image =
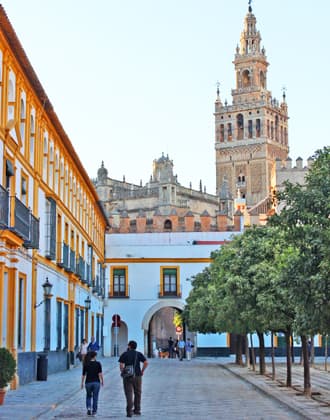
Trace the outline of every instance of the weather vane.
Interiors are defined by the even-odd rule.
[[[252,11],[252,7],[251,6],[252,0],[250,0],[248,1],[249,7],[249,8],[250,13]]]

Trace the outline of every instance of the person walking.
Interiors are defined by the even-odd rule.
[[[88,352],[93,351],[97,352],[98,350],[99,352],[100,347],[94,336],[92,336],[91,339],[90,343],[88,345],[87,350]]]
[[[86,339],[84,338],[81,343],[79,349],[80,359],[83,363],[88,351],[88,344]]]
[[[102,366],[100,362],[95,360],[97,355],[96,351],[90,351],[86,356],[83,363],[83,367],[81,383],[81,389],[85,384],[86,394],[86,403],[87,415],[91,416],[95,416],[97,412],[98,404],[98,399],[100,387],[104,385],[102,370]]]
[[[192,356],[192,350],[194,346],[193,345],[190,339],[191,338],[188,338],[185,346],[187,360],[190,361]]]
[[[119,357],[120,371],[123,378],[123,384],[126,401],[126,409],[127,417],[132,417],[133,414],[137,415],[141,415],[141,405],[142,383],[142,377],[148,365],[148,361],[142,353],[138,351],[136,351],[137,347],[136,341],[132,340],[128,344],[128,349]],[[132,376],[124,376],[124,368],[129,366],[133,366],[132,372]],[[141,368],[141,363],[143,364],[142,369]]]
[[[169,337],[168,342],[168,348],[169,354],[169,358],[173,358],[174,356],[174,342],[172,338],[173,337]]]
[[[184,356],[185,344],[185,342],[181,337],[178,342],[178,346],[179,354],[180,361],[182,361]]]

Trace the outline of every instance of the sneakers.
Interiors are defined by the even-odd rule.
[[[87,415],[90,416],[92,415],[91,409],[87,409]]]
[[[96,411],[92,411],[92,416],[94,416],[95,417],[97,412]]]

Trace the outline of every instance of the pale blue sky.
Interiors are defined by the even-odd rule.
[[[174,161],[174,170],[181,184],[198,189],[200,178],[210,194],[215,192],[214,107],[217,79],[221,84],[221,97],[231,103],[230,90],[235,87],[233,59],[248,7],[248,0],[3,0],[2,4],[54,108],[90,176],[94,178],[103,159],[111,177],[122,179],[124,173],[128,182],[147,182],[152,172],[152,161],[164,152]],[[283,0],[253,0],[252,5],[270,66],[268,70],[268,89],[280,100],[282,85],[286,86],[290,119],[289,124],[290,156],[295,160],[299,155],[305,160],[317,149],[330,144],[326,123],[329,119],[329,38],[330,0]]]

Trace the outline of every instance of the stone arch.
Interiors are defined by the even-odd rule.
[[[160,309],[167,307],[174,307],[180,310],[183,310],[185,305],[182,301],[178,301],[177,299],[166,299],[166,300],[159,302],[158,302],[150,308],[149,309],[145,314],[142,321],[142,329],[147,332],[149,328],[149,324],[153,315]]]

